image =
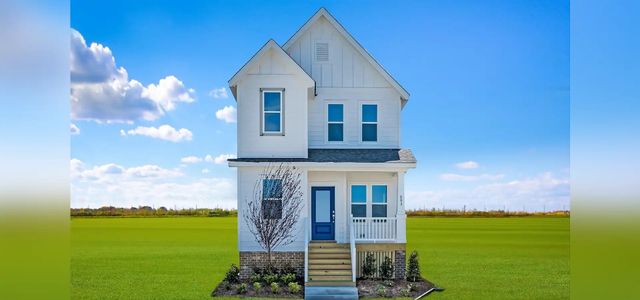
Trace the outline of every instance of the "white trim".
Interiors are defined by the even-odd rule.
[[[409,93],[370,55],[346,30],[325,8],[321,8],[281,47],[284,49],[288,49],[323,15],[349,43],[374,67],[398,92],[401,97],[402,106],[409,100]]]
[[[416,167],[417,163],[396,163],[392,162],[388,163],[356,163],[312,162],[289,162],[293,166],[306,168],[310,171],[332,170],[333,171],[352,171],[356,170],[363,171],[378,171],[385,172],[402,171]],[[229,167],[262,167],[272,165],[274,162],[255,162],[233,161],[228,162]]]
[[[381,117],[380,112],[380,105],[378,101],[368,100],[358,101],[359,106],[359,110],[358,114],[360,126],[359,127],[359,144],[376,145],[379,143],[379,137],[380,121]],[[376,141],[364,141],[362,132],[364,124],[376,124]],[[363,121],[363,105],[376,105],[376,122],[367,122]]]
[[[345,103],[343,100],[342,102],[335,100],[328,100],[324,106],[325,110],[325,119],[324,117],[325,123],[325,144],[334,144],[341,145],[345,143]],[[342,124],[342,141],[329,141],[329,124]],[[329,105],[342,105],[342,122],[329,121]]]
[[[276,88],[272,89],[268,88],[262,88],[261,91],[261,123],[261,135],[284,135],[284,89],[280,89]],[[265,97],[265,93],[279,93],[280,95],[279,101],[280,111],[266,111],[264,105]],[[266,113],[276,113],[280,114],[279,123],[279,131],[266,131]]]

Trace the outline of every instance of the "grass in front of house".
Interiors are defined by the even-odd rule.
[[[177,218],[73,218],[71,222],[71,294],[73,299],[208,299],[211,291],[222,279],[230,264],[238,262],[236,217],[207,218],[181,217]],[[408,251],[419,250],[423,275],[446,290],[429,296],[438,299],[492,298],[497,299],[531,298],[540,299],[569,298],[569,218],[525,218],[408,218]]]

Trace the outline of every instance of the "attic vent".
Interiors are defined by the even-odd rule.
[[[325,62],[329,61],[329,50],[328,43],[324,43],[318,42],[315,45],[315,53],[316,61],[321,62]]]

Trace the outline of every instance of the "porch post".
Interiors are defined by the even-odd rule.
[[[406,217],[405,208],[404,185],[404,179],[405,171],[397,171],[397,188],[398,192],[397,205],[397,211],[396,215],[397,221],[397,232],[396,243],[406,243]]]

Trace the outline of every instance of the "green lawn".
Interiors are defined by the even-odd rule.
[[[186,218],[73,218],[71,222],[72,255],[71,264],[72,298],[77,299],[207,299],[211,290],[221,279],[229,264],[238,262],[236,228],[236,218]],[[434,299],[488,298],[495,299],[545,299],[569,297],[569,218],[409,218],[408,223],[408,251],[415,249],[420,252],[423,275],[447,290],[428,296]]]

